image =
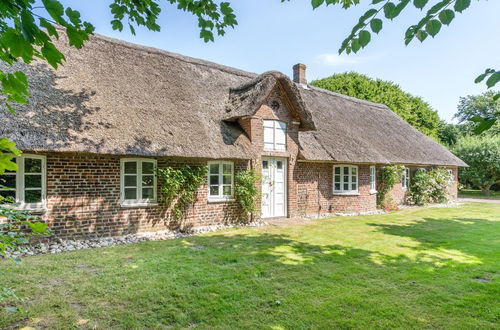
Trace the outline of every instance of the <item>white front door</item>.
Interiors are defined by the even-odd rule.
[[[286,216],[286,167],[287,163],[285,158],[262,158],[262,217],[282,217]]]

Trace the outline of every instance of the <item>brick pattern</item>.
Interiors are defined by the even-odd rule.
[[[122,207],[120,203],[120,156],[85,154],[47,153],[47,210],[41,218],[47,222],[56,235],[64,237],[103,236],[113,236],[137,232],[154,231],[176,228],[187,228],[197,226],[224,224],[241,220],[241,210],[236,202],[230,202],[208,203],[208,185],[203,185],[197,193],[197,202],[187,209],[185,217],[181,223],[174,221],[170,208],[160,203],[155,206],[133,207]],[[166,165],[175,166],[182,163],[193,165],[206,164],[206,160],[157,158],[159,168]],[[247,161],[235,161],[235,172],[247,167]]]

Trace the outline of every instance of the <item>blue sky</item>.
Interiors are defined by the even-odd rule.
[[[485,84],[474,84],[473,79],[488,67],[500,68],[500,0],[473,0],[469,9],[458,15],[449,27],[444,27],[435,39],[430,38],[423,43],[417,41],[405,47],[403,41],[404,32],[408,26],[417,22],[422,14],[419,10],[412,8],[392,22],[386,23],[381,33],[373,38],[369,46],[356,55],[338,55],[337,51],[340,44],[367,7],[361,6],[345,11],[338,7],[321,7],[313,11],[309,0],[293,0],[283,3],[279,0],[231,0],[239,25],[233,30],[229,30],[225,36],[216,38],[215,42],[206,44],[200,39],[196,19],[191,15],[177,10],[165,1],[159,23],[163,30],[158,33],[139,28],[135,37],[126,31],[120,33],[112,30],[110,24],[109,1],[95,0],[82,1],[74,0],[63,0],[64,4],[80,11],[82,16],[94,24],[97,33],[190,56],[204,59],[258,73],[270,70],[277,70],[290,75],[293,64],[300,62],[307,64],[308,81],[347,71],[356,71],[374,77],[396,82],[406,91],[424,98],[447,122],[452,119],[460,96],[482,93],[486,90]]]

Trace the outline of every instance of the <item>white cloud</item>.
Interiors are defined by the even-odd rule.
[[[366,61],[366,58],[356,56],[352,56],[340,55],[333,53],[326,53],[318,55],[315,59],[316,63],[327,66],[339,66],[359,64],[360,63]]]

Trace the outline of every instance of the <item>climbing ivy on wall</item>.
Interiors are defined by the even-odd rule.
[[[397,209],[397,205],[394,201],[392,197],[389,193],[393,188],[395,184],[401,180],[402,175],[403,171],[403,167],[399,165],[389,165],[381,168],[380,173],[380,180],[377,189],[377,205],[382,209],[389,211]]]
[[[256,201],[258,194],[258,190],[255,184],[258,182],[259,178],[254,170],[249,169],[238,172],[235,177],[235,197],[239,204],[245,217],[252,213],[256,211]]]
[[[208,170],[207,166],[197,166],[183,165],[177,168],[169,166],[158,168],[156,172],[159,178],[159,184],[160,200],[167,205],[172,207],[172,213],[174,220],[178,221],[184,218],[185,212],[188,206],[192,204],[196,201],[196,193],[199,187],[206,182],[207,170]]]

